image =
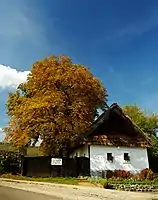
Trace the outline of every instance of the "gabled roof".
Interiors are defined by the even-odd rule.
[[[86,143],[93,144],[99,144],[111,146],[128,146],[133,147],[137,146],[142,147],[148,147],[152,145],[152,141],[151,140],[146,133],[143,132],[128,116],[124,114],[122,110],[117,103],[113,103],[103,114],[101,114],[98,118],[92,125],[89,131],[84,134],[80,137],[78,139],[76,143],[76,147],[82,145]],[[126,126],[126,128],[128,127],[127,131],[121,135],[121,133],[116,132],[118,131],[108,133],[106,129],[105,133],[103,130],[105,126],[108,126],[109,121],[112,117],[111,118],[112,114],[119,118],[123,123],[124,124],[120,127],[123,128],[120,130],[125,130],[125,127],[121,127],[127,125]],[[116,125],[111,125],[114,126]]]
[[[83,136],[85,137],[90,136],[94,131],[96,129],[102,124],[103,124],[105,120],[109,118],[110,113],[113,111],[128,123],[130,127],[134,129],[133,130],[143,137],[151,146],[152,144],[151,139],[149,138],[147,134],[142,131],[130,118],[129,116],[125,115],[123,111],[117,103],[113,103],[103,114],[99,116],[97,120],[95,121],[91,127],[91,129]]]

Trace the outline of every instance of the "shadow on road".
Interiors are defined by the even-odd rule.
[[[16,189],[8,187],[1,187],[0,185],[0,200],[36,200],[34,199],[43,200],[60,200],[62,199],[50,196],[37,193],[24,191],[25,190]]]

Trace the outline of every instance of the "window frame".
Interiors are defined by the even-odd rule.
[[[130,154],[127,152],[125,152],[124,155],[124,161],[126,162],[130,162]],[[125,154],[126,154],[126,155],[125,156]]]
[[[111,162],[109,161],[113,162],[113,157],[112,153],[107,153],[107,161],[108,161]]]

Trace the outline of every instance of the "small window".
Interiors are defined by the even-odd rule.
[[[113,158],[112,153],[107,153],[107,160],[109,161],[113,161]]]
[[[124,160],[126,161],[130,161],[130,157],[128,153],[124,153]]]

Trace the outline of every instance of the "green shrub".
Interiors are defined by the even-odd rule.
[[[108,181],[106,179],[103,184],[103,187],[106,189],[108,189]]]
[[[20,167],[20,156],[14,152],[12,152],[0,151],[0,174],[9,173],[15,174],[19,173]]]
[[[110,170],[107,170],[106,173],[106,178],[108,179],[113,177],[114,176],[114,172]]]

